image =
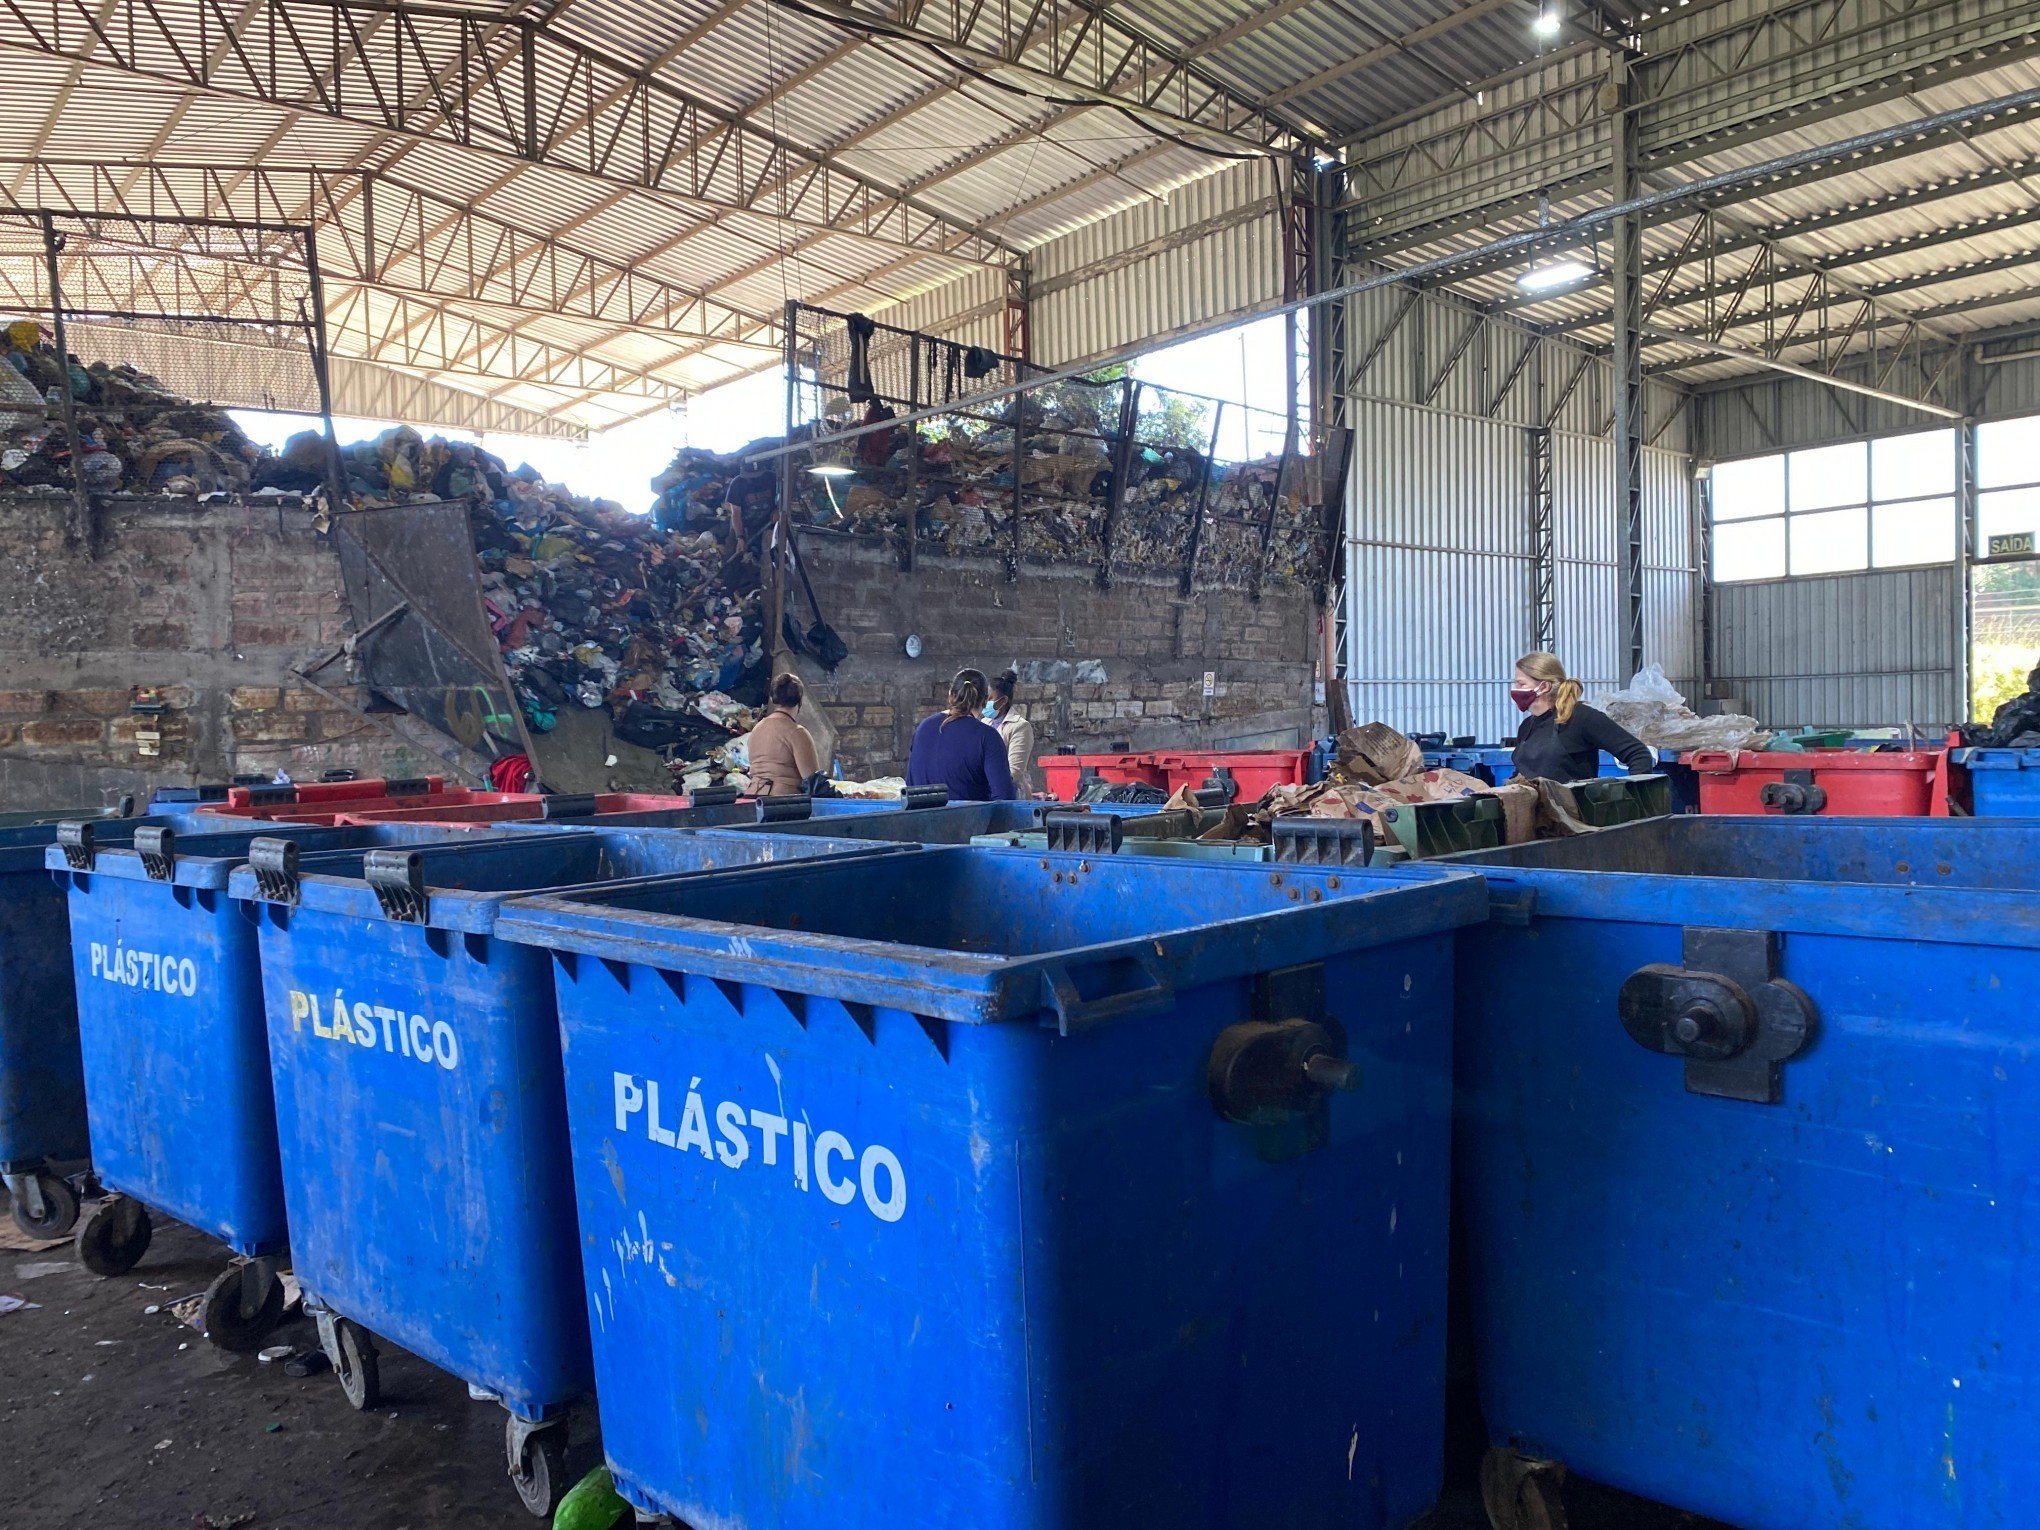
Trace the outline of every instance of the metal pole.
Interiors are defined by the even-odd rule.
[[[1613,318],[1612,354],[1618,565],[1621,618],[1619,674],[1625,685],[1644,664],[1643,514],[1642,491],[1644,410],[1641,214],[1630,211],[1615,218],[1611,227]],[[1611,117],[1613,132],[1613,201],[1619,206],[1635,201],[1639,183],[1633,123],[1628,112],[1628,64],[1619,56],[1611,65],[1610,81],[1617,103]]]
[[[779,489],[773,526],[772,567],[768,598],[769,631],[766,636],[766,652],[776,655],[784,644],[787,566],[786,545],[789,530],[793,489],[793,458],[790,451],[780,457]],[[797,408],[796,343],[800,304],[789,298],[783,307],[783,361],[786,377],[785,397],[786,441],[791,449]]]
[[[338,514],[345,506],[344,484],[332,407],[332,390],[324,292],[315,234],[309,226],[303,230],[303,248],[309,284],[311,316],[311,356],[325,446],[327,480],[328,514]]]
[[[93,524],[92,508],[82,469],[83,443],[76,421],[75,401],[70,382],[70,356],[61,287],[58,257],[62,244],[56,232],[53,215],[44,210],[40,216],[54,337],[60,376],[59,393],[61,413],[70,447],[76,537],[91,548]]]
[[[1243,324],[1346,299],[1382,288],[1444,277],[1473,262],[1555,246],[1570,246],[1619,218],[1685,202],[1814,165],[1856,157],[1894,143],[1936,133],[1980,118],[2040,105],[2040,86],[1787,154],[1756,164],[1723,171],[1669,188],[1649,192],[1551,224],[1357,280],[1244,317],[1234,316],[1195,327],[1167,341],[1172,346],[1224,333]],[[974,396],[976,405],[992,404],[1025,388],[1035,389],[1138,361],[1161,344],[1146,342],[1096,358],[1082,365],[1047,372]],[[906,425],[942,412],[932,407],[877,426],[860,426],[830,435],[831,441],[852,439],[876,429]],[[765,461],[803,448],[784,446],[760,451],[752,460]]]

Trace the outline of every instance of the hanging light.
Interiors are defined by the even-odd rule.
[[[1533,30],[1537,36],[1549,39],[1557,36],[1561,29],[1561,19],[1555,4],[1547,4],[1539,13],[1533,24]]]
[[[1587,279],[1595,274],[1593,267],[1576,258],[1565,258],[1526,270],[1518,277],[1518,286],[1526,291],[1535,292],[1547,291]]]

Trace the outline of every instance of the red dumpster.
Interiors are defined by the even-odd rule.
[[[1164,773],[1166,789],[1172,793],[1184,787],[1197,792],[1216,778],[1221,784],[1229,779],[1234,787],[1229,800],[1245,803],[1258,802],[1273,786],[1307,782],[1311,750],[1293,748],[1243,751],[1179,751],[1158,753],[1153,757]]]
[[[1051,796],[1063,801],[1075,801],[1087,774],[1114,784],[1140,783],[1160,788],[1165,785],[1165,778],[1153,755],[1147,753],[1081,754],[1055,753],[1041,757],[1038,763]]]
[[[1948,752],[1944,749],[1879,752],[1842,748],[1791,752],[1700,750],[1683,757],[1697,777],[1702,814],[1868,816],[1946,816],[1948,812]]]

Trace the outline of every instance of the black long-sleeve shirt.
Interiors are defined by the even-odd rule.
[[[1606,715],[1586,705],[1577,705],[1565,725],[1557,725],[1555,712],[1525,714],[1512,758],[1519,776],[1565,781],[1583,780],[1599,774],[1599,757],[1603,750],[1621,762],[1631,774],[1652,772],[1658,767],[1654,752]]]

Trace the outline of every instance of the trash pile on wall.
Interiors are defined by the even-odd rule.
[[[80,464],[86,489],[94,494],[183,495],[290,490],[275,479],[279,460],[248,439],[223,410],[190,403],[132,367],[61,360],[33,321],[21,320],[0,328],[0,491],[61,495],[72,493],[71,443],[62,421],[62,393],[70,393],[83,449]]]

